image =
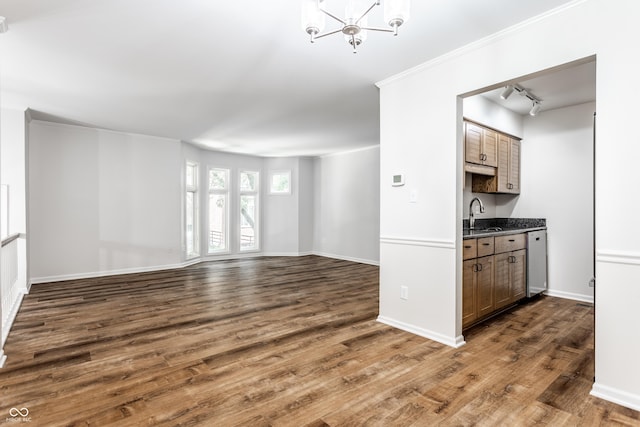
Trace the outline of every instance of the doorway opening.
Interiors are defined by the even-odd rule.
[[[463,222],[469,218],[469,206],[476,197],[482,201],[484,212],[475,211],[474,220],[497,218],[507,219],[522,218],[546,219],[547,233],[547,295],[595,304],[593,280],[595,276],[595,147],[594,116],[596,109],[596,57],[589,57],[581,60],[504,82],[463,95],[462,104],[463,119],[492,129],[521,140],[520,146],[519,189],[509,194],[504,191],[485,191],[474,182],[474,171],[463,171],[461,206]],[[539,111],[532,110],[539,100]],[[463,302],[463,294],[458,297]]]

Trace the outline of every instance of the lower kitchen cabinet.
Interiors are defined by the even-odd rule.
[[[495,308],[498,309],[506,306],[523,298],[526,293],[526,250],[521,250],[497,254],[495,256]]]
[[[525,234],[510,235],[495,237],[495,246],[493,237],[478,239],[469,239],[464,241],[465,249],[468,245],[477,248],[477,258],[470,258],[476,252],[467,250],[463,264],[462,317],[462,326],[465,328],[509,305],[516,302],[525,297],[526,293],[526,263]]]
[[[463,286],[462,319],[463,327],[470,325],[478,319],[482,318],[494,311],[494,299],[493,295],[494,277],[494,256],[486,256],[486,257],[471,259],[463,262]]]

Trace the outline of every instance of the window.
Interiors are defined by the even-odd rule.
[[[198,166],[196,163],[186,162],[185,192],[185,237],[186,243],[185,248],[186,254],[186,258],[191,258],[199,256],[199,215],[198,192]]]
[[[259,212],[259,201],[258,197],[259,191],[259,172],[249,171],[240,171],[240,251],[259,250],[258,236]]]
[[[274,171],[270,172],[270,194],[281,194],[286,195],[291,194],[291,171],[287,170],[288,171]]]
[[[228,245],[229,187],[229,178],[230,174],[228,169],[209,168],[208,181],[209,198],[208,207],[208,254],[228,251]]]

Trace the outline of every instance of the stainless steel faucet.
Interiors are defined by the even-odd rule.
[[[481,200],[477,197],[476,197],[471,200],[469,207],[469,229],[472,230],[475,228],[475,220],[473,206],[473,205],[476,200],[479,204],[480,209],[480,213],[484,213],[485,209],[483,204]]]

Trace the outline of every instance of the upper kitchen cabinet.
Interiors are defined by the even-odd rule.
[[[497,192],[501,193],[520,194],[520,141],[505,135],[500,134],[498,138],[498,155],[497,180]]]
[[[465,170],[472,173],[472,191],[478,193],[520,194],[520,161],[521,155],[520,140],[499,132],[494,131],[472,123],[465,122]],[[496,140],[496,167],[478,166],[470,166],[468,156],[475,151],[476,140],[479,133],[478,129],[482,129],[482,136],[489,135],[488,141]],[[471,148],[467,145],[471,141]]]
[[[479,173],[483,173],[482,170],[486,169],[489,174],[490,170],[485,168],[478,168],[474,169],[476,164],[486,167],[493,168],[497,167],[498,161],[498,134],[493,130],[465,121],[465,160],[468,171]]]

